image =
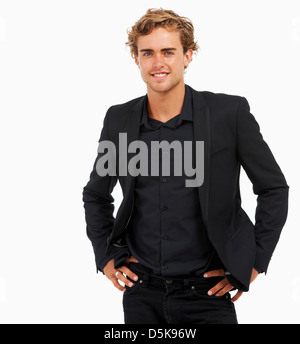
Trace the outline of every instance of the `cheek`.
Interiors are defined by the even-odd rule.
[[[139,66],[139,68],[142,74],[146,74],[149,68],[149,66],[144,61],[140,61]]]
[[[169,64],[170,68],[172,68],[173,71],[182,72],[180,71],[184,70],[184,60],[181,58],[176,58],[174,59],[169,61],[168,66]]]

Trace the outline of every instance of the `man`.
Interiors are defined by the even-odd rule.
[[[97,268],[105,274],[117,289],[124,291],[123,300],[125,323],[216,323],[237,324],[234,303],[249,286],[259,273],[266,272],[272,255],[287,217],[288,197],[288,185],[268,146],[261,135],[258,124],[251,113],[247,100],[243,97],[196,91],[184,83],[184,73],[198,47],[194,40],[193,24],[188,20],[169,10],[151,9],[128,31],[128,44],[147,88],[147,95],[110,108],[105,117],[99,144],[98,154],[88,183],[84,188],[83,194],[88,234],[94,249]],[[253,190],[257,197],[256,219],[254,225],[241,207],[239,176],[242,165],[253,185]],[[124,198],[114,219],[112,190],[119,179]],[[192,164],[192,170],[177,163],[189,160]],[[164,143],[158,154],[153,143]],[[167,161],[174,169],[163,169]],[[230,299],[231,290],[237,290],[236,294]]]

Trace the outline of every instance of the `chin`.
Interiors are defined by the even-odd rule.
[[[170,83],[163,84],[165,83],[157,84],[158,83],[154,84],[150,83],[147,85],[155,92],[167,92],[174,88],[177,85],[173,84],[168,84]]]

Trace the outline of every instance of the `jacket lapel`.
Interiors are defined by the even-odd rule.
[[[127,148],[126,146],[127,151],[128,152],[128,147],[130,143],[139,139],[140,126],[143,108],[143,104],[145,99],[145,96],[143,96],[132,109],[127,118],[126,122],[124,126],[124,130],[127,134]],[[133,194],[134,188],[134,184],[136,177],[133,177],[127,170],[127,174],[126,183],[127,184],[126,188],[130,194],[131,195]],[[127,168],[128,166],[128,162],[134,155],[134,153],[128,153],[127,152],[128,155]]]
[[[208,211],[209,182],[210,160],[210,149],[211,151],[210,142],[210,112],[209,107],[206,102],[201,92],[196,91],[191,88],[192,92],[193,110],[193,119],[194,141],[204,141],[204,181],[202,185],[198,187],[199,197],[203,220],[205,226],[207,229]]]

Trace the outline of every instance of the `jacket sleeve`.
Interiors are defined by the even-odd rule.
[[[96,168],[98,160],[105,154],[98,152],[88,183],[83,189],[83,198],[85,213],[86,226],[87,236],[91,241],[95,255],[97,273],[99,269],[103,273],[103,268],[112,257],[107,255],[106,256],[107,239],[111,232],[114,224],[114,219],[113,215],[114,209],[114,199],[112,196],[112,192],[117,182],[117,177],[109,174],[105,176],[100,176],[97,172]],[[103,122],[103,126],[100,137],[99,143],[104,140],[109,140],[109,119],[110,108],[107,112]]]
[[[247,100],[241,96],[237,118],[237,151],[240,162],[253,185],[253,191],[257,196],[257,204],[255,217],[256,256],[254,266],[261,272],[266,272],[272,255],[280,236],[281,231],[286,221],[288,209],[288,195],[289,187],[286,182],[285,178],[271,151],[260,132],[260,128],[254,117],[250,112],[250,107]]]

